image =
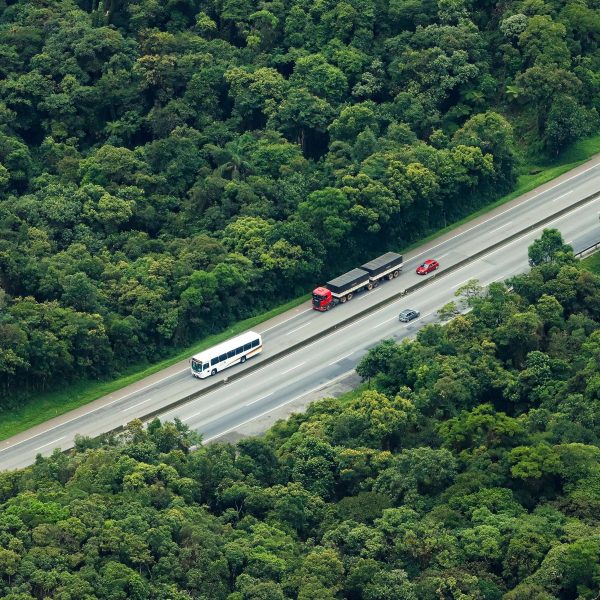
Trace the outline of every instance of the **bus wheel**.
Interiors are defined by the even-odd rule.
[[[396,278],[399,276],[399,270],[397,270],[393,272],[393,277]]]
[[[247,358],[246,356],[242,356],[240,360],[241,363],[244,363],[245,362]]]
[[[347,300],[350,301],[352,299],[353,295],[354,294],[350,293],[347,296]]]
[[[217,369],[212,369],[211,374],[212,375],[216,375],[217,373]]]

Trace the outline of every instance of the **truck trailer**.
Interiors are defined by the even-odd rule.
[[[403,256],[393,252],[389,252],[328,282],[323,286],[319,286],[313,290],[312,303],[313,309],[324,312],[329,310],[339,303],[344,303],[352,299],[354,294],[364,289],[371,290],[378,285],[380,281],[387,279],[391,280],[399,275],[402,268]]]
[[[393,252],[389,252],[367,263],[363,264],[360,268],[368,272],[373,282],[377,283],[385,277],[389,280],[398,276],[402,268],[403,262],[403,256]]]

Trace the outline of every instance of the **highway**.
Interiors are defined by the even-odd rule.
[[[31,464],[38,453],[48,455],[56,448],[72,448],[76,434],[95,436],[166,405],[279,352],[362,310],[367,306],[391,296],[423,279],[414,272],[417,265],[426,258],[436,258],[441,262],[440,276],[445,267],[451,266],[596,192],[600,192],[600,165],[590,163],[527,195],[434,242],[405,255],[404,272],[399,278],[381,285],[373,291],[359,294],[350,302],[326,313],[313,312],[308,304],[256,329],[263,334],[264,353],[244,365],[235,366],[211,378],[200,380],[191,377],[187,361],[172,367],[162,376],[155,376],[46,423],[0,444],[0,470],[12,469]],[[542,232],[540,227],[431,282],[427,285],[278,360],[248,373],[179,407],[161,413],[160,418],[165,420],[177,417],[192,428],[202,433],[205,441],[211,441],[275,409],[292,402],[321,386],[352,371],[367,350],[386,337],[400,340],[412,335],[422,326],[436,321],[436,311],[453,298],[455,290],[473,277],[485,285],[527,270],[527,248]],[[565,240],[577,251],[600,241],[600,197],[543,226],[559,228]],[[397,315],[403,308],[415,308],[421,311],[421,318],[408,324],[398,322]]]

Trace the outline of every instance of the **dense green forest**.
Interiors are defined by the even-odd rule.
[[[7,600],[185,600],[559,600],[594,600],[600,592],[600,277],[582,269],[567,248],[556,246],[549,252],[538,252],[532,273],[514,278],[509,287],[496,282],[484,291],[471,287],[467,298],[471,311],[445,325],[431,325],[419,331],[415,341],[384,342],[366,354],[357,369],[369,387],[342,402],[328,398],[272,428],[264,437],[205,446],[180,423],[152,422],[147,429],[133,421],[120,439],[79,439],[72,457],[57,452],[25,470],[0,473],[0,595]]]
[[[125,366],[149,360],[312,288],[322,277],[388,248],[396,249],[498,197],[513,186],[520,149],[555,154],[578,137],[596,129],[600,89],[600,15],[596,0],[483,2],[411,0],[176,0],[165,2],[150,0],[1,0],[0,11],[0,408],[9,408],[23,392],[45,390],[79,376],[98,378],[113,375]]]
[[[78,377],[105,378],[138,361],[155,360],[167,352],[313,288],[324,276],[388,248],[397,249],[502,195],[513,186],[522,149],[554,156],[576,139],[596,129],[600,89],[600,11],[596,0],[473,2],[462,0],[171,0],[0,0],[0,408],[8,409],[24,393],[45,390]]]

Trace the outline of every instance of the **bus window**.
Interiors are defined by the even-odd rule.
[[[247,351],[251,349],[251,343],[248,343],[244,345],[244,351]]]
[[[212,366],[216,365],[219,361],[219,358],[217,357],[211,359],[211,364]]]
[[[235,351],[235,354],[238,355],[242,353],[243,351],[243,346],[238,347]]]
[[[252,341],[252,348],[257,347],[259,344],[259,340],[257,339]]]
[[[204,371],[208,370],[209,366],[209,363],[204,363],[203,368],[203,370],[206,370]]]
[[[235,350],[230,350],[232,351],[228,351],[227,356],[227,358],[231,358],[235,356]]]

